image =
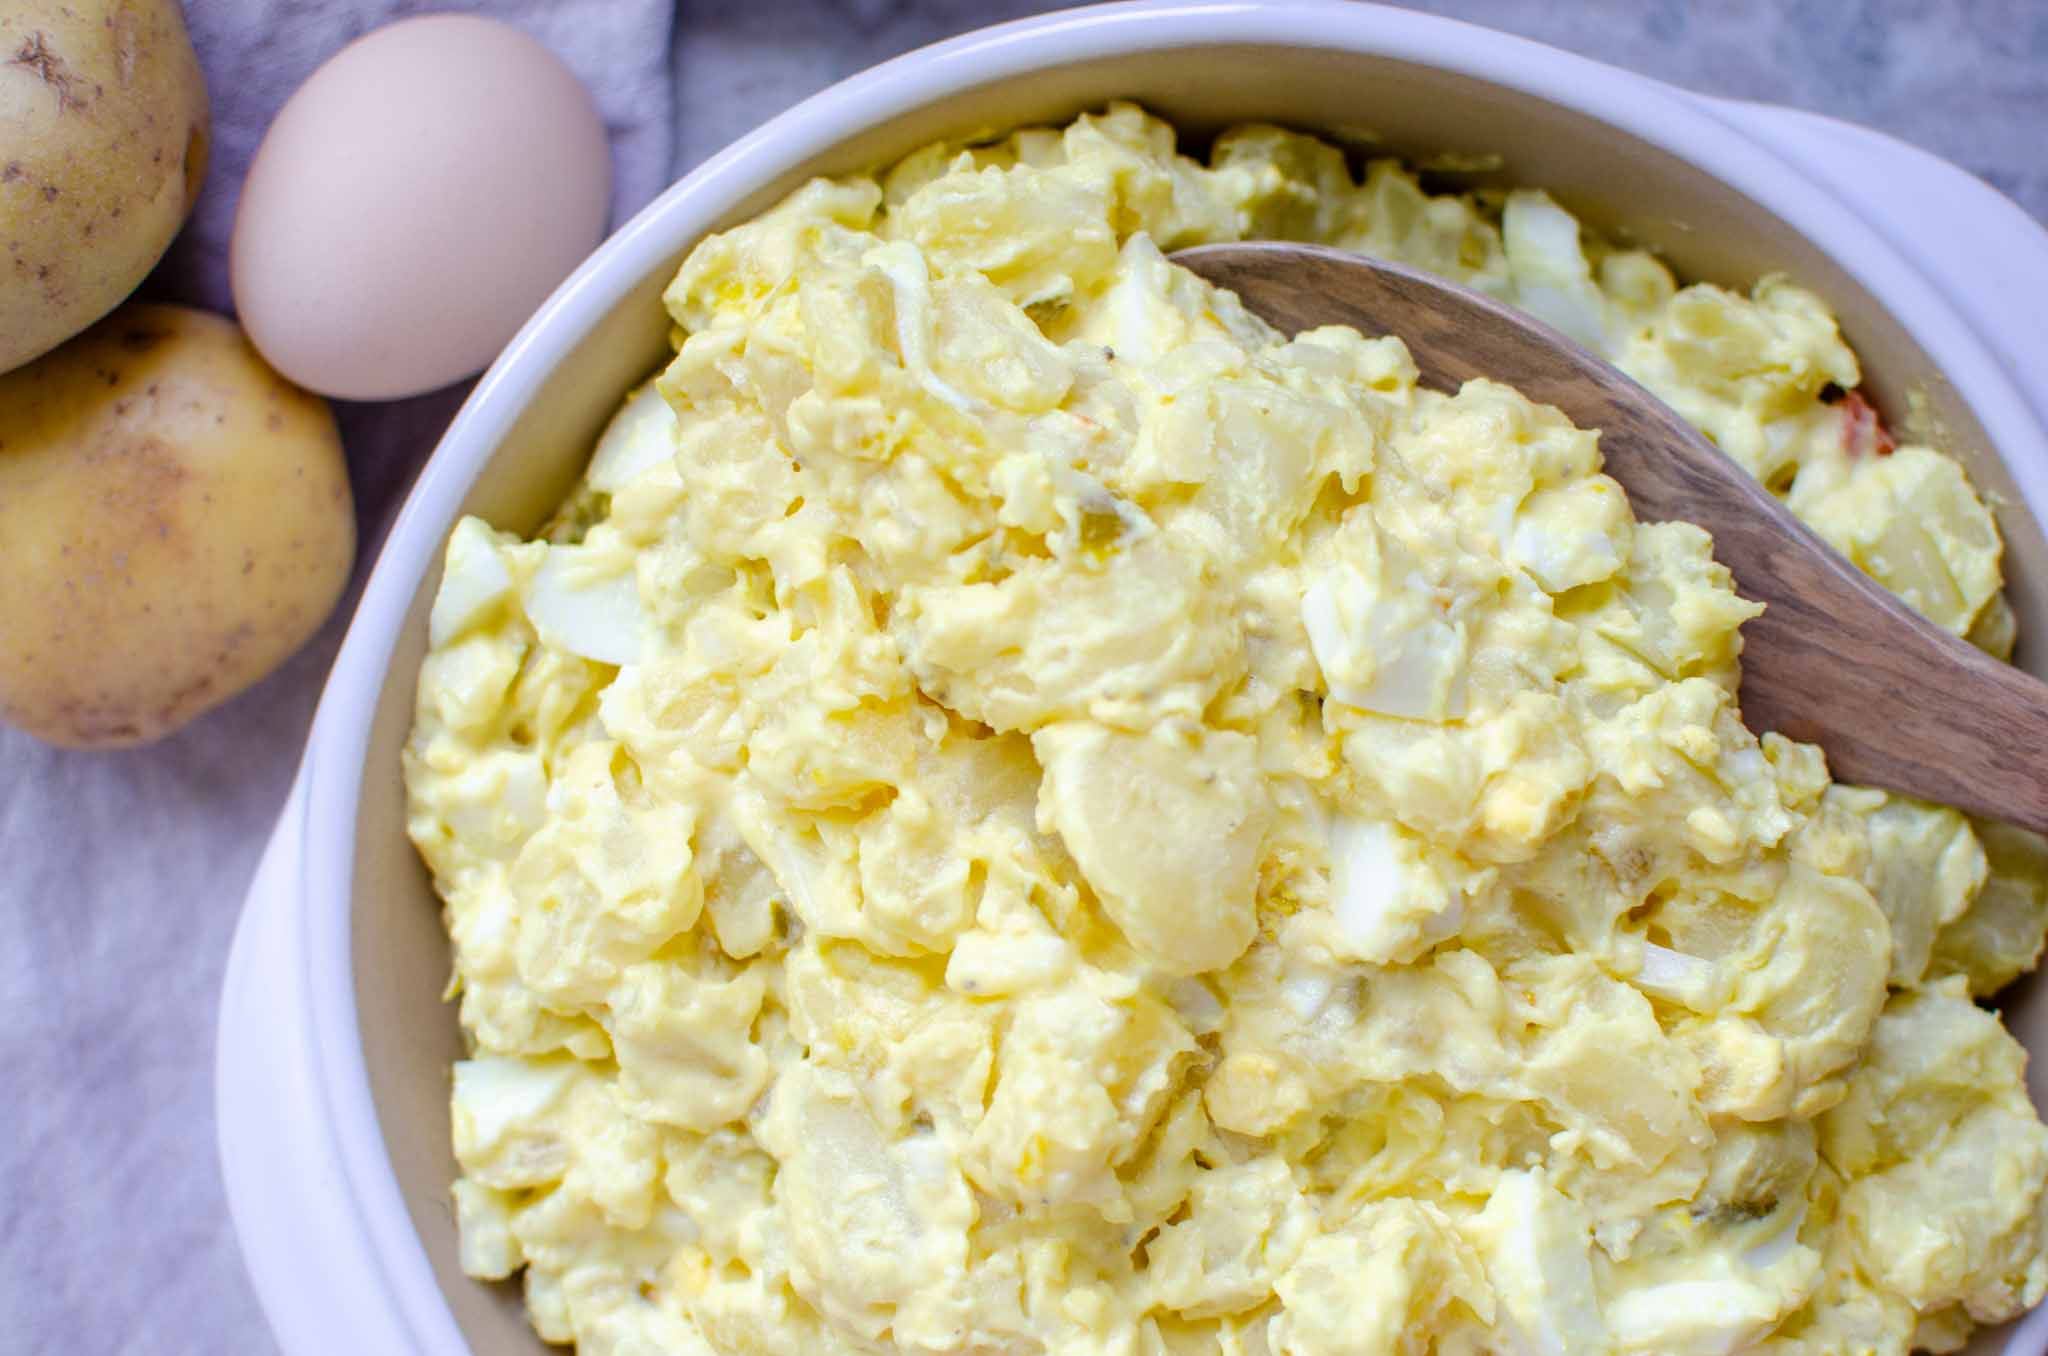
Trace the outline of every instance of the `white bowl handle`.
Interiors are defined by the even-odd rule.
[[[309,759],[301,772],[255,873],[234,938],[225,975],[216,1051],[216,1118],[224,1181],[246,1268],[281,1348],[292,1356],[358,1356],[366,1352],[399,1354],[414,1350],[368,1249],[328,1126],[329,1114],[312,1076],[315,1068],[305,996],[305,963],[300,906]]]
[[[2048,229],[1999,191],[1953,163],[1886,134],[1818,114],[1779,106],[1694,96],[1707,111],[1764,142],[1842,200],[1941,288],[2008,372],[2043,424],[2048,426],[2048,389],[2039,380],[2048,363]]]

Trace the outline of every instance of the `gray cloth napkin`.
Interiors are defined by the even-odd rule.
[[[104,1353],[274,1350],[241,1271],[213,1158],[213,1015],[237,906],[296,765],[314,703],[355,598],[355,587],[313,643],[253,691],[155,747],[115,754],[64,753],[0,728],[0,976],[0,1117],[0,1351]],[[147,295],[230,312],[225,254],[243,173],[275,111],[313,69],[352,38],[410,12],[457,9],[489,13],[531,31],[567,61],[592,92],[611,132],[616,224],[668,183],[675,122],[669,64],[673,0],[514,0],[428,5],[399,0],[185,0],[189,27],[210,84],[213,156],[195,216],[144,289]],[[466,385],[398,403],[338,406],[362,531],[356,588],[402,492],[467,390]]]

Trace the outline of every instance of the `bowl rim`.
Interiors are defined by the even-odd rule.
[[[463,500],[534,391],[616,301],[751,194],[858,131],[983,83],[1082,61],[1155,50],[1260,45],[1389,58],[1509,88],[1606,123],[1715,177],[1821,247],[1923,345],[1982,424],[2037,520],[2048,521],[2048,436],[2006,372],[1953,305],[1890,240],[1839,198],[1703,100],[1666,83],[1519,37],[1441,17],[1348,0],[1123,0],[983,28],[894,58],[841,81],[771,119],[677,181],[603,243],[533,315],[484,375],[438,443],[392,522],[318,703],[305,759],[305,847],[295,901],[306,941],[298,980],[306,1000],[315,1090],[354,1220],[402,1328],[421,1352],[469,1351],[415,1231],[384,1144],[359,1033],[352,939],[354,840],[375,710],[412,600]]]

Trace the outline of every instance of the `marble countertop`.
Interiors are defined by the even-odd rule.
[[[0,730],[0,854],[11,882],[0,906],[0,1088],[35,1111],[0,1134],[0,1348],[105,1353],[276,1352],[237,1257],[213,1154],[212,1092],[215,998],[240,896],[289,780],[343,622],[338,618],[274,678],[160,746],[124,754],[67,754]],[[1582,0],[1439,0],[1418,7],[1523,34],[1703,91],[1798,105],[1885,129],[1967,166],[2048,221],[2048,167],[2039,130],[2048,126],[2048,6],[2032,0]],[[1052,7],[1006,0],[917,4],[910,0],[683,0],[668,48],[675,82],[672,170],[679,174],[770,114],[845,74],[922,43],[987,22]],[[403,417],[425,432],[356,474],[367,563],[414,465],[460,398],[459,390],[407,402]],[[238,16],[289,25],[307,0],[237,0]],[[362,407],[343,414],[351,440],[373,441],[387,412]]]

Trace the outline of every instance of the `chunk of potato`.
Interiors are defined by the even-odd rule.
[[[206,88],[176,0],[10,0],[0,7],[0,253],[0,373],[16,368],[84,330],[127,298],[167,248],[197,198],[206,160],[209,128]]]
[[[0,590],[0,717],[52,742],[73,747],[114,747],[159,738],[254,683],[300,646],[330,612],[348,577],[354,549],[353,507],[338,433],[327,406],[276,376],[229,320],[185,308],[134,304],[29,366],[0,377],[0,542],[5,544],[6,583]]]
[[[1171,974],[1193,974],[1225,967],[1248,947],[1257,931],[1256,890],[1260,853],[1271,813],[1251,737],[1226,731],[1160,728],[1147,735],[1113,731],[1085,720],[1051,724],[1035,732],[1032,745],[1044,768],[1038,813],[1041,832],[1056,829],[1106,911],[1132,945],[1152,963]]]

